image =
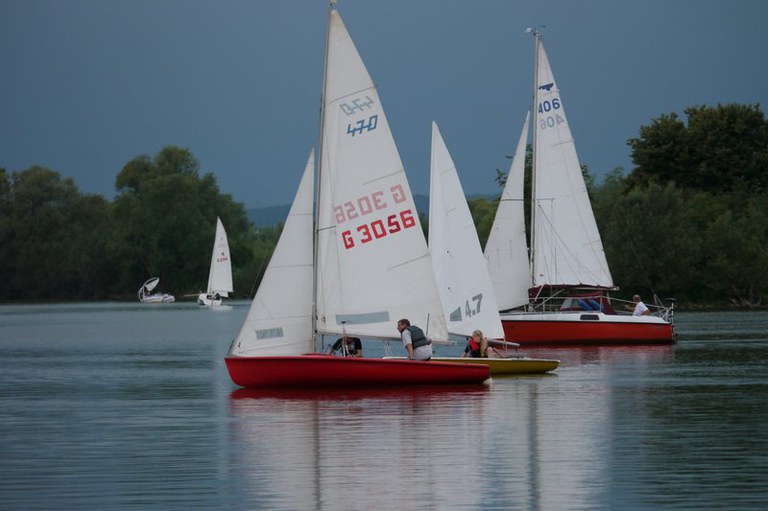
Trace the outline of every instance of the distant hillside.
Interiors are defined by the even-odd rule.
[[[280,206],[273,206],[257,208],[252,208],[247,210],[247,214],[248,218],[255,227],[272,227],[279,223],[284,222],[290,209],[290,205],[282,205]],[[429,201],[428,196],[422,195],[415,195],[414,199],[418,213],[428,215]]]
[[[273,206],[247,209],[247,214],[248,218],[255,227],[272,227],[279,223],[284,222],[290,209],[290,205],[282,205],[280,206]],[[429,208],[429,197],[426,195],[415,195],[414,199],[418,213],[423,215],[428,216]],[[492,200],[497,197],[486,196],[487,199]],[[475,198],[479,196],[474,195],[469,198]]]
[[[256,228],[267,227],[271,227],[281,222],[284,222],[290,209],[290,205],[282,205],[280,206],[273,206],[257,208],[251,208],[246,211],[248,219]]]

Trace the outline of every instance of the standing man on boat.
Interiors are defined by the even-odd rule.
[[[397,324],[397,328],[400,333],[404,348],[408,351],[408,360],[414,360],[427,361],[431,359],[432,355],[432,350],[431,341],[426,337],[424,333],[419,327],[411,325],[409,319],[400,319]]]

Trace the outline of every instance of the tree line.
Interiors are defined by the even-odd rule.
[[[675,113],[663,115],[640,128],[639,137],[628,140],[635,169],[627,175],[620,167],[608,173],[598,186],[586,167],[582,168],[614,282],[621,288],[619,294],[628,299],[635,291],[647,296],[655,294],[662,298],[675,297],[682,306],[715,306],[760,307],[768,290],[768,124],[759,105],[727,104],[713,107],[697,106],[685,109],[683,119]],[[483,245],[490,229],[496,204],[478,198],[471,207]],[[530,150],[529,146],[526,181],[530,181]],[[497,169],[497,178],[503,186],[505,175]]]
[[[247,218],[244,206],[219,190],[215,177],[210,172],[200,176],[199,163],[188,150],[168,145],[152,158],[145,155],[134,158],[125,165],[116,178],[117,196],[110,202],[100,196],[80,193],[72,179],[63,177],[53,170],[38,166],[10,174],[0,167],[0,279],[4,284],[0,290],[0,299],[10,301],[125,299],[135,297],[136,291],[148,277],[158,276],[162,290],[178,295],[193,294],[206,287],[217,215],[227,230],[234,266],[235,296],[248,297],[253,283],[259,279],[279,235],[279,228],[253,229]]]
[[[178,296],[205,288],[217,215],[222,219],[228,233],[234,267],[235,296],[251,298],[271,255],[283,226],[255,229],[248,221],[244,206],[221,192],[212,173],[201,174],[198,162],[188,150],[168,145],[153,157],[142,155],[128,162],[116,177],[116,198],[111,202],[100,196],[80,193],[74,182],[47,168],[37,166],[10,174],[0,167],[0,277],[3,283],[0,299],[8,301],[131,299],[142,282],[152,276],[160,276],[162,289]],[[768,124],[759,105],[728,105],[688,107],[682,116],[666,113],[640,129],[638,137],[628,140],[635,168],[628,174],[617,167],[597,185],[587,168],[583,169],[613,279],[627,297],[635,292],[677,298],[682,306],[706,305],[760,307],[768,288]],[[499,199],[476,198],[468,201],[483,245],[490,229]],[[499,184],[503,187],[505,175],[497,170]]]

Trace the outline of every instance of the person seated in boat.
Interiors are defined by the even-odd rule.
[[[601,306],[599,302],[592,298],[585,298],[581,299],[578,299],[579,306],[585,311],[601,311]]]
[[[492,348],[489,348],[487,339],[480,330],[475,330],[468,342],[462,355],[463,358],[467,357],[478,358],[488,358],[492,352]]]
[[[647,306],[641,301],[640,295],[636,294],[631,298],[635,305],[627,305],[628,308],[633,310],[633,316],[637,316],[650,315],[651,313]]]
[[[431,341],[425,335],[421,328],[411,325],[409,320],[404,318],[397,321],[397,330],[400,332],[403,345],[407,352],[409,360],[429,361],[432,356],[432,350]]]
[[[338,339],[328,350],[328,355],[333,354],[340,350],[341,356],[362,357],[362,344],[360,338],[344,335],[343,337]]]

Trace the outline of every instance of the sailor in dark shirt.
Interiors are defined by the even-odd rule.
[[[362,344],[360,339],[356,337],[351,337],[346,335],[343,337],[338,339],[328,350],[328,354],[333,354],[337,351],[340,351],[341,356],[349,356],[362,357]]]

